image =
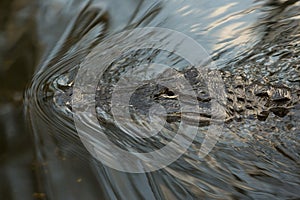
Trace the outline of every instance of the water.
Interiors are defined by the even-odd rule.
[[[23,173],[30,186],[23,187],[22,194],[28,194],[23,198],[62,199],[296,199],[300,198],[299,188],[300,180],[300,148],[299,105],[300,87],[299,83],[300,5],[298,1],[250,1],[236,2],[231,0],[219,2],[189,0],[149,1],[67,1],[51,0],[29,2],[16,11],[15,16],[25,16],[32,20],[29,37],[20,41],[30,41],[24,47],[33,49],[26,63],[30,75],[33,66],[38,62],[34,76],[26,92],[25,105],[27,122],[31,128],[30,140],[22,138],[18,139],[27,143],[33,140],[34,150],[28,145],[23,145],[27,152],[34,152],[35,158],[32,158],[33,153],[18,152],[28,165],[32,162],[35,170],[31,171],[26,167],[14,171]],[[197,150],[202,142],[211,118],[209,111],[204,111],[202,115],[199,134],[186,154],[169,166],[156,172],[136,174],[119,172],[102,165],[99,161],[95,160],[82,144],[74,127],[71,98],[74,81],[79,65],[91,50],[114,33],[133,28],[155,26],[173,29],[182,32],[199,42],[212,57],[218,70],[222,73],[227,93],[226,118],[222,134],[213,150],[204,158],[197,156]],[[155,61],[174,66],[189,78],[193,87],[202,88],[201,80],[193,79],[192,73],[185,71],[186,62],[178,57],[164,52],[148,51],[144,50],[127,60],[120,59],[106,71],[98,86],[99,93],[96,106],[99,123],[109,136],[122,148],[140,151],[148,151],[161,145],[172,139],[172,131],[177,130],[180,119],[177,100],[173,93],[161,86],[149,85],[139,88],[131,102],[134,107],[134,118],[147,127],[147,111],[155,102],[165,106],[168,116],[164,139],[158,142],[154,137],[145,144],[139,140],[133,140],[129,133],[119,131],[118,124],[112,119],[109,101],[111,88],[121,77],[133,67],[142,63]],[[13,100],[7,100],[2,104],[8,108],[12,108],[12,104],[19,101],[18,95],[24,88],[24,83],[18,83],[15,90],[11,85],[5,87],[9,92],[2,96],[7,97],[14,96]],[[17,187],[16,177],[8,174],[10,160],[5,160],[5,180],[10,183],[9,188]],[[211,102],[204,92],[208,89],[204,85],[203,92],[198,104],[204,108],[209,108]],[[21,198],[12,192],[5,192],[3,198]],[[25,69],[20,67],[14,73],[4,72],[12,77]],[[11,123],[21,119],[19,114],[11,119]],[[22,44],[18,40],[13,38],[11,43]],[[8,127],[12,127],[8,122],[2,121]],[[21,133],[22,127],[13,133]],[[154,93],[156,100],[151,99]],[[29,40],[34,35],[35,40]],[[15,113],[6,109],[8,113]]]

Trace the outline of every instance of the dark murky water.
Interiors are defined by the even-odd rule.
[[[193,0],[145,1],[122,0],[98,1],[28,1],[1,1],[0,35],[1,91],[1,105],[0,125],[4,133],[0,140],[1,144],[1,199],[30,199],[34,198],[47,199],[300,199],[300,128],[299,124],[300,80],[300,2],[292,0],[286,1],[249,1],[237,2],[232,0],[217,2]],[[213,150],[203,159],[197,156],[195,152],[207,131],[207,124],[210,120],[209,113],[202,113],[199,135],[187,153],[167,168],[155,172],[140,174],[134,174],[119,172],[104,166],[90,155],[82,144],[75,130],[71,105],[71,98],[74,81],[79,65],[90,51],[112,34],[124,30],[147,26],[155,26],[173,29],[184,33],[203,45],[214,61],[224,80],[227,93],[226,120],[222,134]],[[129,146],[139,150],[150,150],[150,146],[146,146],[127,137],[126,133],[117,134],[118,127],[111,118],[109,99],[110,95],[110,88],[129,68],[145,61],[159,61],[183,69],[181,73],[190,79],[192,86],[197,87],[201,81],[193,78],[190,72],[185,70],[186,63],[179,58],[166,55],[162,52],[141,51],[125,61],[121,59],[107,70],[99,83],[98,93],[97,106],[99,122],[109,135],[123,147]],[[132,101],[138,114],[144,115],[153,102],[159,103],[167,107],[169,118],[167,122],[172,128],[178,128],[178,104],[172,99],[173,94],[160,87],[147,87],[148,91],[142,88],[134,94],[139,101]],[[25,131],[25,123],[22,119],[22,93],[35,68],[35,74],[26,93],[25,103],[27,123],[31,128],[29,133]],[[199,104],[208,108],[210,100],[199,94]],[[151,99],[154,93],[155,100]]]

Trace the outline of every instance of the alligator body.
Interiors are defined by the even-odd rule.
[[[225,121],[229,122],[232,120],[238,121],[247,118],[255,120],[265,121],[269,117],[276,116],[281,118],[286,116],[295,106],[299,105],[300,93],[299,89],[291,89],[284,85],[273,85],[266,80],[261,79],[260,81],[256,80],[252,81],[241,75],[234,75],[228,71],[221,71],[222,77],[225,87],[227,101],[225,105],[226,109],[226,117]],[[140,87],[134,94],[131,101],[134,111],[147,116],[150,107],[157,103],[163,105],[167,112],[168,122],[180,120],[180,107],[177,94],[165,87],[152,82],[152,83]],[[52,97],[51,101],[58,111],[68,114],[72,114],[72,91],[76,70],[72,72],[61,75],[54,80],[51,88],[57,88],[57,91],[47,91],[49,95],[52,92]],[[189,68],[179,73],[183,76],[190,82],[197,95],[200,107],[207,109],[206,112],[200,113],[198,119],[208,123],[210,117],[209,108],[211,98],[207,88],[198,72],[195,68]],[[95,109],[100,108],[109,114],[110,110],[111,93],[113,92],[113,87],[99,85],[95,91],[96,95],[95,104]]]

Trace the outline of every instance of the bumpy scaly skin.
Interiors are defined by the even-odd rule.
[[[234,75],[227,71],[221,71],[222,76],[226,90],[227,100],[225,107],[226,113],[226,121],[230,122],[232,120],[238,121],[244,118],[263,121],[270,117],[270,112],[279,117],[284,117],[295,105],[299,104],[300,96],[300,91],[290,89],[286,86],[282,85],[272,85],[266,80],[255,81],[247,80],[243,75]],[[163,86],[154,83],[142,86],[136,90],[131,99],[130,103],[134,112],[147,116],[149,109],[154,103],[158,103],[164,106],[167,111],[167,122],[175,122],[180,120],[180,106],[178,100],[178,94],[174,93],[167,88]],[[202,111],[195,120],[199,121],[201,126],[209,123],[210,119],[210,103],[211,99],[206,87],[196,69],[190,68],[181,72],[190,83],[195,91]],[[53,83],[53,87],[59,89],[53,93],[53,100],[58,110],[71,115],[72,111],[71,105],[72,89],[76,70],[69,73],[64,74],[55,79]],[[96,108],[100,108],[110,114],[110,100],[113,87],[99,85],[96,92]]]

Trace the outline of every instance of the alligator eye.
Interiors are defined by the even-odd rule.
[[[154,99],[159,99],[160,97],[170,99],[177,98],[176,94],[172,91],[167,88],[164,88],[164,90],[159,92],[160,93],[155,94],[154,96],[153,94]]]

